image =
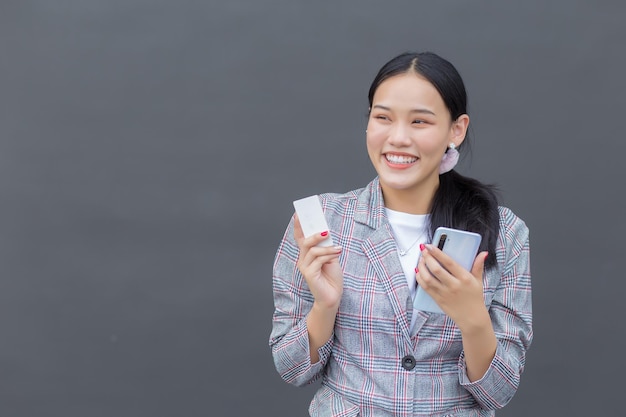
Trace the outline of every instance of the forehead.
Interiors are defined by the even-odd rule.
[[[382,82],[378,87],[375,92],[372,105],[383,105],[386,107],[401,109],[405,107],[426,106],[435,109],[445,109],[445,105],[441,96],[433,84],[419,74],[413,73],[405,73],[390,77]]]

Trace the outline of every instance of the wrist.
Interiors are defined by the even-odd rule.
[[[493,332],[493,326],[491,322],[491,318],[486,307],[482,306],[474,312],[465,316],[462,322],[456,324],[463,336],[468,336],[480,334],[484,334],[486,332]]]
[[[339,308],[340,300],[338,300],[335,302],[322,302],[315,300],[312,307],[311,311],[322,316],[335,316]]]

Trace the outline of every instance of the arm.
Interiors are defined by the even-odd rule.
[[[496,351],[497,342],[489,314],[484,304],[482,279],[487,252],[482,252],[477,255],[471,271],[467,271],[439,249],[432,245],[425,245],[422,249],[422,254],[418,267],[416,278],[418,282],[433,298],[447,315],[455,322],[461,333],[467,371],[467,375],[470,381],[475,381],[481,378],[488,369]]]
[[[338,261],[340,248],[318,248],[314,245],[325,238],[321,236],[313,236],[307,239],[303,238],[296,215],[290,224],[280,245],[275,259],[273,280],[275,309],[270,343],[276,367],[281,376],[288,382],[297,385],[303,385],[316,379],[328,360],[332,346],[332,338],[335,319],[342,291],[342,276]],[[327,278],[329,273],[333,279]]]
[[[325,308],[314,302],[312,309],[307,317],[307,326],[309,341],[310,359],[312,363],[317,363],[320,359],[319,350],[329,341],[333,334],[335,321],[338,307]]]
[[[533,336],[532,325],[532,309],[528,230],[521,220],[517,219],[511,228],[505,231],[506,237],[504,247],[506,256],[504,265],[501,270],[501,277],[490,306],[489,313],[497,342],[495,355],[487,371],[481,379],[472,382],[467,371],[467,351],[462,354],[459,362],[460,368],[460,382],[476,399],[483,408],[492,409],[501,408],[511,400],[517,390],[525,364],[526,353],[532,341]]]
[[[487,371],[496,353],[497,343],[496,336],[487,310],[484,306],[481,310],[477,312],[477,322],[468,324],[459,330],[461,331],[467,378],[471,382],[479,380]]]
[[[479,254],[470,273],[460,272],[448,257],[436,248],[426,247],[422,254],[416,279],[456,324],[462,335],[463,351],[459,360],[460,382],[474,397],[484,409],[500,408],[510,401],[517,389],[525,360],[525,354],[532,339],[532,320],[528,230],[523,222],[508,211],[504,211],[498,244],[497,255],[499,262],[499,269],[487,272],[488,291],[496,290],[489,310],[484,306],[482,282],[484,253]]]

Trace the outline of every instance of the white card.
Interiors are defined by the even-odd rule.
[[[297,214],[305,237],[308,237],[324,231],[330,231],[325,217],[322,208],[318,195],[315,195],[294,201],[293,204]],[[329,233],[328,237],[317,245],[319,246],[333,246],[333,241]]]

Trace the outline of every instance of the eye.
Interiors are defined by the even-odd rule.
[[[385,115],[376,115],[375,118],[381,120],[389,120],[389,118]]]
[[[415,124],[424,124],[425,122],[426,121],[419,119],[417,119],[412,122]]]

